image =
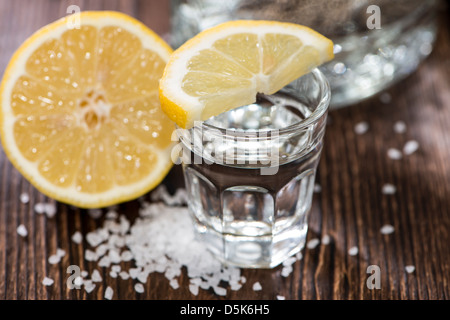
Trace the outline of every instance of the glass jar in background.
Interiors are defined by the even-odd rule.
[[[437,32],[437,8],[440,2],[436,0],[380,0],[376,1],[358,0],[231,0],[224,1],[205,0],[171,0],[172,20],[171,45],[176,48],[200,31],[229,20],[246,19],[254,19],[275,20],[296,23],[308,26],[333,40],[335,59],[320,68],[330,82],[332,95],[331,107],[336,108],[356,103],[381,91],[414,71],[422,60],[431,53]],[[379,17],[373,16],[377,12],[371,10],[373,4],[379,8]],[[374,22],[379,24],[380,29],[369,29]]]

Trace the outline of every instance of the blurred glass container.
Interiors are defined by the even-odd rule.
[[[333,40],[335,59],[320,68],[330,82],[332,94],[331,107],[336,108],[356,103],[381,91],[414,71],[422,60],[431,53],[437,32],[437,9],[440,2],[436,0],[380,0],[376,1],[358,0],[231,0],[224,1],[208,0],[171,0],[172,12],[171,24],[172,28],[171,45],[176,48],[200,31],[229,20],[250,19],[276,20],[296,23],[308,26]],[[371,10],[370,5],[377,5],[380,13],[377,21],[376,12]],[[369,29],[373,22],[378,22],[380,29]]]

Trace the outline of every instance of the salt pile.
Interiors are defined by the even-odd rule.
[[[136,292],[140,293],[144,292],[144,286],[150,274],[156,272],[164,274],[173,289],[179,288],[178,278],[185,266],[190,281],[189,289],[192,294],[197,295],[200,289],[206,290],[211,289],[218,295],[227,295],[227,285],[233,290],[238,290],[245,281],[245,277],[241,276],[241,270],[236,267],[225,266],[212,256],[203,243],[196,239],[187,207],[174,205],[182,205],[186,203],[186,195],[184,190],[177,192],[172,198],[164,187],[159,187],[151,199],[155,201],[161,200],[164,202],[150,203],[141,199],[139,215],[132,225],[125,215],[120,215],[111,210],[107,214],[102,227],[86,234],[85,238],[89,246],[84,253],[86,261],[97,261],[98,266],[109,268],[108,273],[113,279],[119,277],[124,280],[131,278],[139,281],[134,288]],[[93,291],[93,282],[102,281],[99,271],[94,269],[90,279],[83,279],[84,283],[88,282],[89,286],[86,290]],[[120,262],[134,260],[134,267],[127,270],[121,270]],[[80,235],[76,232],[73,237],[77,244],[81,241]],[[105,291],[105,299],[112,298],[111,290]]]

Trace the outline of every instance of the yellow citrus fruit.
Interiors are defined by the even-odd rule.
[[[231,109],[255,102],[257,93],[271,94],[325,62],[333,58],[333,42],[306,26],[272,21],[258,21],[244,20],[227,22],[203,31],[185,43],[172,54],[167,64],[160,82],[160,97],[162,108],[167,115],[181,127],[190,128],[196,120],[202,121]]]
[[[159,81],[172,50],[160,37],[140,22],[122,13],[103,11],[81,12],[78,17],[79,27],[75,24],[78,20],[69,16],[48,25],[39,30],[23,43],[13,56],[5,72],[0,89],[0,132],[4,150],[12,163],[35,187],[45,194],[60,201],[85,208],[103,207],[135,198],[149,191],[162,181],[172,166],[170,152],[172,147],[171,136],[174,124],[161,110],[158,94]]]

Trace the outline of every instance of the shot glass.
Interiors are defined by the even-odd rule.
[[[256,102],[221,114],[199,123],[189,130],[177,129],[177,135],[180,140],[179,149],[188,196],[188,206],[194,222],[196,234],[206,245],[213,255],[225,264],[247,268],[273,268],[304,247],[308,226],[308,217],[312,201],[316,170],[320,157],[330,97],[330,89],[327,80],[317,68],[272,95],[258,95]]]

